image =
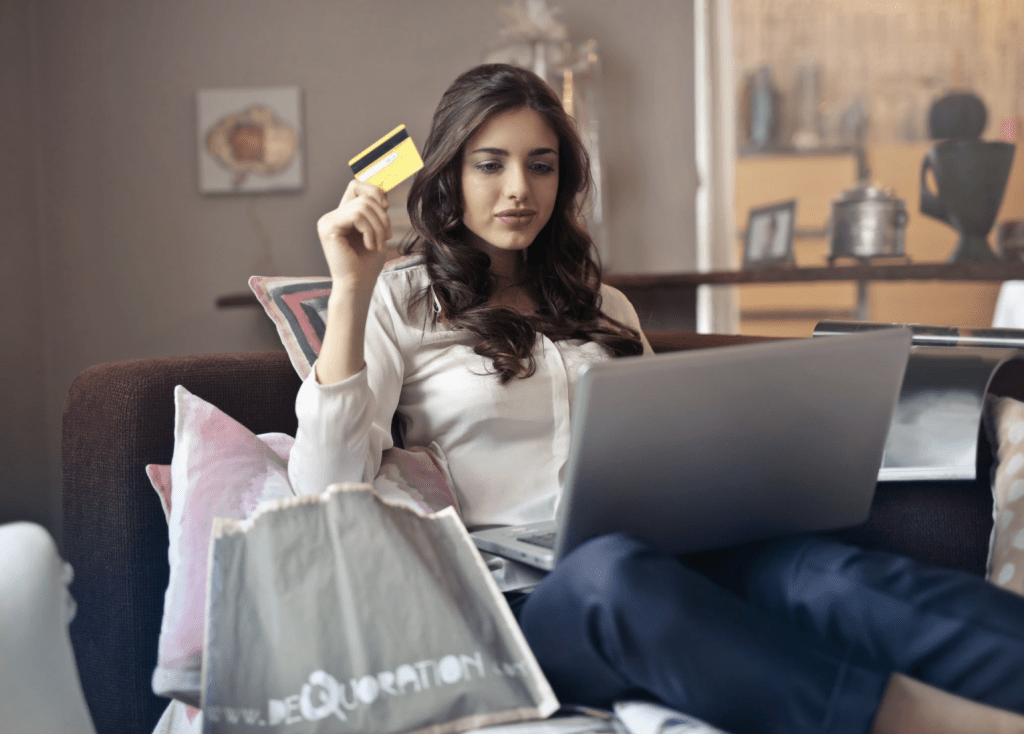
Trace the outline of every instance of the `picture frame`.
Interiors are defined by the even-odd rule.
[[[242,194],[296,191],[304,188],[303,144],[304,134],[301,112],[301,90],[298,86],[201,89],[196,93],[197,137],[199,187],[201,194]]]
[[[793,253],[793,236],[796,214],[796,200],[792,199],[754,208],[749,211],[745,240],[743,263],[744,269],[795,266]]]

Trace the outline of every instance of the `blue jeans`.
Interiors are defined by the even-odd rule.
[[[817,536],[772,541],[723,552],[699,571],[641,541],[624,535],[610,535],[587,542],[562,561],[533,592],[512,604],[525,636],[559,697],[564,701],[604,707],[622,698],[649,698],[698,717],[731,732],[868,732],[891,672],[898,671],[960,695],[1024,713],[1024,599],[967,574],[927,566],[898,555],[863,550]]]

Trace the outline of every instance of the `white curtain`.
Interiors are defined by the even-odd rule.
[[[733,208],[736,141],[735,102],[731,22],[731,0],[694,0],[695,23],[696,123],[696,154],[700,183],[697,195],[697,271],[730,270],[738,267]],[[739,323],[737,299],[734,286],[701,286],[698,291],[697,310],[697,331],[704,333],[736,333]]]

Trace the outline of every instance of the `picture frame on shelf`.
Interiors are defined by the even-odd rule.
[[[796,200],[792,199],[750,209],[745,239],[743,269],[794,266],[793,239],[796,211]]]

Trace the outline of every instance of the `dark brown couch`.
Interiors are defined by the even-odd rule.
[[[163,601],[168,578],[168,531],[160,506],[143,468],[148,463],[170,463],[173,449],[173,387],[178,383],[226,412],[257,433],[278,431],[295,434],[294,398],[300,384],[284,352],[174,357],[104,364],[85,370],[70,387],[63,422],[63,553],[76,571],[72,588],[79,610],[70,629],[85,696],[100,734],[149,734],[168,702],[152,694],[149,681],[155,664]],[[985,467],[978,482],[904,483],[880,486],[868,524],[841,534],[863,546],[893,549],[929,562],[983,574],[991,525],[991,499]],[[756,340],[760,338],[654,332],[648,336],[657,351],[715,347]]]

